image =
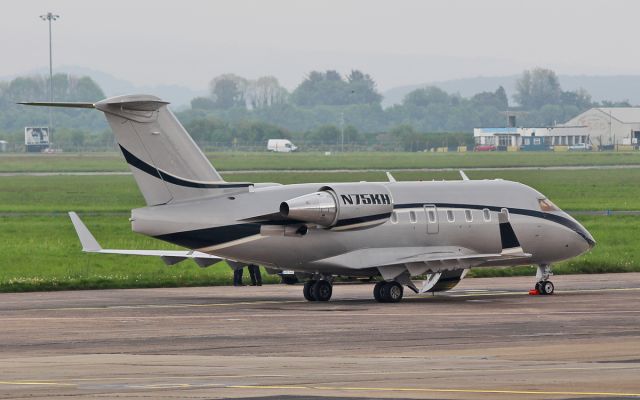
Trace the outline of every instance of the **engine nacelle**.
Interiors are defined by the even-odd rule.
[[[354,183],[349,184],[338,184],[322,187],[316,192],[291,199],[280,204],[280,214],[289,219],[316,224],[322,227],[337,230],[360,229],[367,228],[382,224],[388,220],[393,210],[393,200],[390,192],[385,185],[373,183]]]

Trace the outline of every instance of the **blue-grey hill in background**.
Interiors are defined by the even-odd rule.
[[[62,66],[54,68],[54,73],[66,73],[77,76],[90,76],[101,88],[107,97],[125,94],[140,93],[152,94],[157,96],[170,102],[174,110],[178,110],[189,108],[191,100],[196,97],[205,95],[209,92],[206,87],[201,90],[196,90],[183,86],[175,84],[150,85],[137,85],[126,80],[115,77],[105,72],[88,68],[76,66]],[[9,81],[18,76],[43,75],[48,75],[48,69],[44,68],[40,68],[31,71],[27,73],[11,76],[0,77],[0,81]]]
[[[564,90],[573,91],[583,87],[588,91],[594,101],[611,100],[617,101],[628,100],[632,105],[640,104],[640,75],[600,76],[574,75],[559,75],[559,82]],[[464,97],[470,97],[477,93],[494,91],[497,87],[503,86],[511,102],[514,93],[516,81],[521,75],[515,74],[507,76],[481,77],[467,78],[395,87],[383,92],[384,99],[382,103],[383,107],[401,103],[405,95],[416,89],[428,86],[436,86],[449,93],[458,93]]]

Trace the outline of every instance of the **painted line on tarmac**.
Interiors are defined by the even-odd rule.
[[[108,311],[134,309],[162,309],[185,308],[210,307],[223,307],[243,305],[285,304],[294,303],[306,303],[306,300],[266,300],[264,301],[247,301],[223,303],[217,303],[195,304],[188,303],[182,304],[169,304],[165,305],[161,304],[124,305],[85,307],[72,307],[50,308],[41,308],[21,309],[16,311],[84,311]]]
[[[456,393],[479,394],[530,395],[540,395],[544,396],[553,395],[580,396],[611,396],[640,397],[640,393],[604,392],[553,391],[531,390],[488,389],[457,389],[435,388],[416,388],[406,387],[402,388],[384,387],[361,387],[339,386],[291,385],[231,385],[223,387],[235,389],[253,389],[306,390],[331,391],[361,391],[384,392],[406,392],[429,393]]]
[[[0,381],[0,385],[12,385],[35,386],[77,386],[76,384],[70,383],[66,383],[50,381],[22,381]]]
[[[0,321],[76,321],[80,320],[85,321],[95,320],[100,321],[113,321],[126,323],[128,322],[162,320],[167,319],[178,320],[201,319],[223,319],[230,322],[248,322],[249,318],[273,318],[274,313],[264,314],[245,314],[203,315],[170,315],[148,316],[111,316],[89,317],[85,316],[71,317],[0,317]],[[361,312],[345,312],[338,309],[332,318],[340,317],[369,316],[387,316],[391,317],[414,316],[460,317],[467,316],[506,316],[539,315],[539,311],[533,311],[529,313],[517,312],[467,312],[445,313],[429,312],[419,313],[413,312],[409,313],[393,312],[384,313],[380,312],[369,312],[365,310]],[[545,311],[544,315],[621,315],[640,314],[640,310],[599,310],[594,311]],[[292,313],[288,310],[277,310],[284,312],[275,314],[282,318],[317,318],[318,310],[310,309],[299,313]],[[323,315],[326,315],[327,309],[322,309]]]

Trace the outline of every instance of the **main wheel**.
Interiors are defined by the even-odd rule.
[[[395,303],[401,301],[403,294],[403,287],[397,282],[393,281],[389,282],[382,286],[380,293],[384,302],[388,302]]]
[[[546,295],[552,295],[554,292],[554,286],[552,282],[550,281],[545,281],[541,284],[542,292]]]
[[[380,281],[375,284],[375,285],[373,289],[373,294],[376,301],[380,302],[384,302],[384,301],[381,294],[381,290],[383,286],[388,282],[384,281]]]
[[[312,295],[316,301],[327,301],[331,299],[332,293],[332,285],[330,282],[323,280],[317,280],[311,289]]]
[[[307,280],[309,281],[306,281],[303,288],[303,292],[304,298],[308,301],[316,301],[316,299],[313,294],[312,289],[316,282],[317,281],[311,280]]]

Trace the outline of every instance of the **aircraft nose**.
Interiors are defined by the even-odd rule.
[[[575,234],[572,247],[576,250],[577,255],[583,254],[588,251],[594,247],[596,243],[594,239],[590,233],[580,224],[576,223],[574,230]]]
[[[595,246],[596,242],[595,240],[588,230],[578,223],[577,226],[576,233],[586,242],[588,246],[587,250],[591,249]]]

